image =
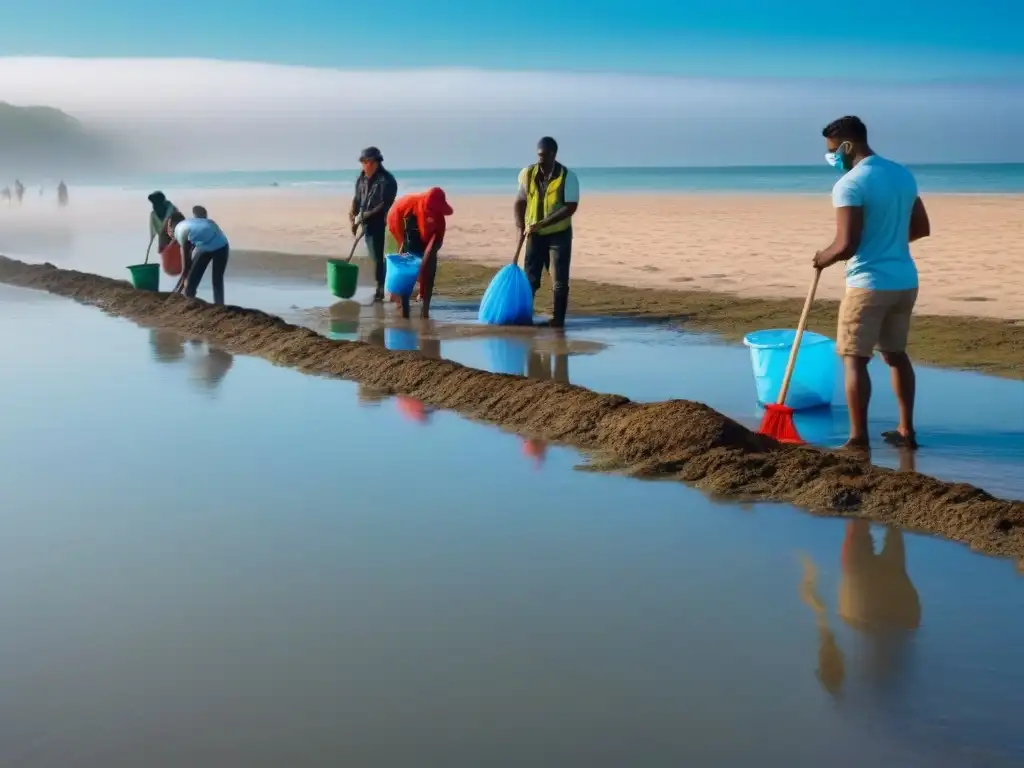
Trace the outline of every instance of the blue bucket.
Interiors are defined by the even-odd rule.
[[[385,291],[403,298],[410,298],[417,281],[422,261],[422,257],[406,254],[387,254],[386,258],[386,270],[384,286]]]
[[[785,404],[795,410],[831,406],[838,364],[834,341],[826,336],[805,330]],[[777,401],[796,332],[790,329],[771,329],[752,332],[744,336],[744,344],[749,347],[758,400],[762,404],[773,404]]]
[[[403,328],[386,328],[384,331],[384,343],[386,348],[392,351],[417,351],[419,348],[419,338],[418,333],[414,330]]]

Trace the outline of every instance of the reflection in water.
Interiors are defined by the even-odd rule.
[[[529,352],[526,367],[526,373],[529,378],[554,381],[566,385],[570,384],[569,371],[569,354],[556,352],[541,352],[534,349]],[[536,467],[540,468],[546,459],[547,443],[543,440],[523,438],[523,450],[526,456],[533,460]]]
[[[328,324],[328,328],[330,336],[345,336],[358,334],[359,327],[359,323],[358,319],[331,319]]]
[[[234,358],[231,354],[219,349],[207,346],[203,341],[195,339],[188,340],[180,334],[166,329],[150,329],[149,336],[152,353],[155,360],[162,363],[174,363],[182,361],[186,356],[186,343],[192,350],[192,362],[190,379],[206,391],[211,392],[215,391],[233,365]]]
[[[166,363],[179,361],[185,357],[185,337],[173,331],[162,329],[150,329],[149,334],[149,339],[153,356],[156,361]]]
[[[407,335],[400,338],[405,349],[418,350],[424,356],[432,359],[441,360],[441,344],[439,339],[433,338],[426,338],[411,329],[403,329]],[[430,415],[436,410],[429,407],[421,401],[407,396],[398,396],[395,401],[400,412],[410,420],[417,423],[424,424],[428,422]],[[415,340],[410,346],[409,340],[410,336]],[[389,343],[388,348],[395,348]]]
[[[863,520],[848,521],[841,553],[841,569],[838,593],[838,616],[864,640],[865,657],[864,676],[876,691],[882,691],[897,683],[907,666],[907,658],[914,634],[921,624],[921,608],[919,596],[907,572],[903,532],[886,526],[882,548],[876,553],[869,522]],[[818,676],[826,690],[833,695],[839,694],[844,682],[846,667],[843,654],[828,623],[826,607],[817,590],[817,570],[809,558],[805,558],[801,597],[814,611],[819,634]]]
[[[390,396],[388,394],[363,384],[357,384],[357,401],[360,405],[367,406],[378,406]]]
[[[215,391],[233,365],[234,358],[231,354],[216,348],[208,347],[205,354],[195,360],[193,364],[193,372],[192,379],[205,390],[211,392]]]
[[[907,573],[903,533],[895,528],[887,528],[881,550],[876,554],[869,524],[865,520],[848,522],[843,548],[838,613],[843,620],[863,634],[866,640],[867,660],[866,675],[875,685],[886,686],[895,682],[906,667],[913,634],[920,626],[921,610],[919,596]]]
[[[801,597],[814,613],[818,634],[818,663],[816,675],[824,688],[829,694],[836,696],[840,693],[845,675],[845,661],[828,621],[827,608],[817,589],[817,568],[809,557],[803,556],[804,575],[801,584]]]

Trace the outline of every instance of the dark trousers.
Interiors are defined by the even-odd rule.
[[[212,275],[214,299],[215,304],[224,304],[224,277],[229,256],[229,245],[213,251],[192,252],[192,263],[188,275],[184,294],[189,297],[195,297],[198,289],[207,267],[212,261]]]
[[[421,307],[421,315],[426,318],[429,313],[429,309],[436,277],[438,259],[436,253],[432,256],[428,255],[424,257],[424,261],[420,271]],[[409,318],[411,310],[410,303],[410,297],[402,297],[401,301],[403,318]]]
[[[546,268],[553,276],[554,312],[553,323],[558,324],[564,322],[568,301],[571,257],[572,249],[572,229],[548,235],[535,234],[529,237],[526,247],[524,264],[526,273],[534,294],[539,290],[543,272]]]
[[[385,275],[386,265],[384,256],[385,240],[385,228],[375,229],[366,231],[364,238],[369,253],[374,262],[375,268],[375,278],[378,289],[382,289],[385,279]]]

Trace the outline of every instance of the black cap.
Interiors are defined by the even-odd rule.
[[[148,196],[148,200],[153,203],[160,201],[166,200],[165,194],[161,191],[154,191]]]
[[[383,157],[380,151],[377,147],[371,146],[362,150],[359,158],[360,162],[367,160],[374,161],[379,163],[383,163]]]

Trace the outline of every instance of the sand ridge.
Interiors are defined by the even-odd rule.
[[[1024,502],[1000,500],[975,487],[876,467],[853,457],[812,448],[783,446],[755,433],[705,405],[681,399],[640,405],[621,396],[599,394],[578,386],[489,373],[411,352],[390,351],[360,342],[335,341],[261,311],[233,306],[220,307],[176,295],[135,291],[127,282],[0,257],[0,282],[64,296],[146,325],[166,328],[215,344],[231,353],[253,355],[309,373],[352,379],[383,393],[403,395],[526,435],[601,453],[613,468],[640,477],[673,477],[715,494],[747,499],[766,499],[788,502],[822,515],[859,517],[945,537],[990,554],[1024,557]]]

